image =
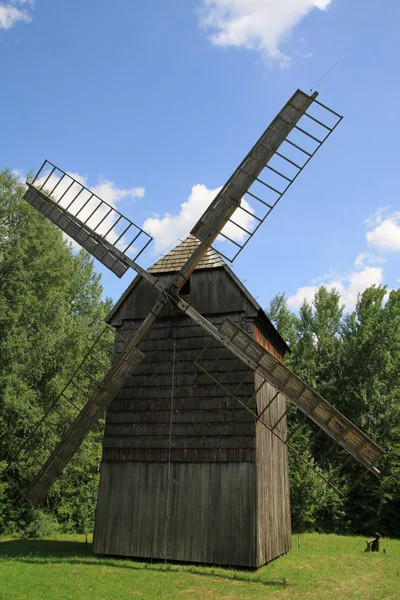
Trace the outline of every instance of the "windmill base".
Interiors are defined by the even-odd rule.
[[[271,511],[280,522],[268,523],[268,514],[257,516],[260,506],[257,497],[256,464],[251,462],[233,463],[170,463],[120,462],[102,462],[93,548],[94,554],[152,559],[248,567],[258,567],[288,551],[291,546],[290,524],[283,501],[281,513],[271,506]]]

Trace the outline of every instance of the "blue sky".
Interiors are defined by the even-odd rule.
[[[400,46],[398,36],[400,4],[394,0],[198,0],[103,1],[52,0],[4,0],[0,2],[0,61],[2,77],[0,167],[7,166],[23,174],[39,166],[45,158],[80,177],[132,220],[149,228],[156,241],[141,259],[145,267],[188,232],[204,204],[227,179],[274,116],[297,88],[307,91],[337,62],[335,69],[316,87],[321,101],[345,116],[343,121],[307,167],[232,267],[263,307],[278,292],[285,291],[294,309],[322,283],[338,287],[348,308],[353,308],[358,293],[374,282],[399,287],[400,209],[398,190],[399,121],[398,112]],[[120,280],[96,263],[102,274],[106,294],[117,300],[135,274],[127,274]]]

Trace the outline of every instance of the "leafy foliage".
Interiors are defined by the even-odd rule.
[[[277,295],[271,303],[269,311],[270,318],[285,338],[291,341],[291,351],[285,362],[306,382],[317,390],[384,449],[386,455],[379,465],[382,472],[381,479],[368,477],[351,491],[351,486],[360,477],[360,469],[356,462],[345,466],[334,484],[345,494],[345,498],[320,486],[323,481],[295,456],[290,457],[292,508],[293,523],[296,530],[339,532],[371,533],[377,530],[384,535],[399,536],[400,491],[400,290],[392,290],[389,295],[385,286],[371,286],[360,295],[355,311],[345,315],[338,292],[322,286],[316,293],[312,303],[304,301],[297,316],[290,312],[284,295]],[[314,437],[317,430],[312,424],[301,427],[292,439],[295,448],[329,479],[336,468],[343,464],[344,458],[337,449],[329,451],[328,439]],[[294,409],[288,412],[289,434],[297,426],[298,418]]]
[[[22,199],[25,189],[8,170],[0,171],[0,455],[4,463],[0,463],[0,532],[17,532],[33,526],[33,512],[17,503],[18,493],[13,485],[2,476],[6,465],[16,454],[23,440],[31,438],[30,454],[42,459],[47,451],[44,442],[51,448],[59,438],[49,430],[47,440],[33,438],[35,428],[63,389],[68,380],[104,326],[104,319],[110,307],[110,300],[103,301],[100,276],[95,274],[92,260],[85,251],[74,253],[60,231],[34,210]],[[76,456],[69,470],[52,489],[47,501],[46,513],[57,520],[65,531],[89,529],[93,517],[94,499],[93,494],[101,452],[101,423],[99,428],[92,433]],[[13,477],[22,488],[36,467],[22,451],[13,469]],[[62,411],[71,419],[75,414],[63,396],[61,404]],[[86,376],[99,376],[99,368],[91,367],[93,371]],[[57,431],[59,423],[53,419],[53,425]]]

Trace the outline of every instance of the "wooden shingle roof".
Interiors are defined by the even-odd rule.
[[[219,268],[223,268],[233,280],[257,312],[260,326],[268,339],[275,340],[283,353],[290,350],[286,343],[275,328],[261,307],[244,285],[231,269],[214,249],[209,248],[197,266],[195,270]],[[168,253],[146,270],[156,276],[161,276],[178,272],[195,249],[200,243],[194,236],[190,235]],[[105,319],[109,324],[114,316],[142,278],[138,274]]]
[[[186,239],[159,260],[148,269],[148,272],[154,274],[159,273],[178,272],[192,254],[194,249],[201,243],[194,236],[189,235]],[[217,252],[210,247],[202,258],[196,268],[199,269],[206,269],[220,267],[224,267],[225,263]]]

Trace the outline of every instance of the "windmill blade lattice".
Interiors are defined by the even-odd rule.
[[[343,117],[317,100],[317,92],[310,96],[298,89],[271,123],[221,190],[190,233],[202,241],[213,235],[235,201],[237,205],[233,214],[227,219],[225,227],[212,247],[230,262],[234,261],[306,166],[341,121]]]
[[[19,449],[9,464],[5,473],[6,477],[14,482],[13,467],[18,460],[24,462],[29,484],[21,496],[35,507],[45,498],[52,484],[65,468],[79,448],[89,432],[98,421],[108,404],[117,394],[126,379],[139,362],[143,359],[143,354],[135,348],[126,348],[120,357],[114,351],[114,342],[110,344],[109,334],[111,328],[106,327],[96,340],[83,360],[70,378],[57,398],[37,424],[33,426],[29,437]],[[100,363],[96,355],[101,350],[107,349],[109,364]],[[40,438],[45,454],[37,456],[34,451],[34,442]],[[53,444],[55,436],[60,440],[54,449],[46,448],[46,441],[50,439]],[[117,342],[126,342],[124,336],[119,332],[111,331]],[[47,458],[44,457],[47,449]]]
[[[27,182],[28,190],[24,196],[27,202],[39,211],[119,277],[122,277],[152,240],[151,236],[112,206],[67,173],[46,160],[31,182]]]
[[[12,457],[8,462],[8,466],[4,473],[5,477],[12,481],[18,488],[25,483],[29,482],[43,465],[52,451],[55,443],[64,435],[82,409],[104,375],[108,372],[115,357],[114,348],[115,344],[114,340],[125,340],[121,333],[106,325],[94,341],[73,373],[68,375],[67,381],[55,399],[40,416],[31,418],[29,434],[19,448],[12,451]],[[22,479],[16,475],[17,465],[24,465]],[[40,441],[40,454],[37,454],[37,441]],[[22,495],[22,489],[18,489]]]
[[[203,350],[196,360],[197,366],[230,395],[236,398],[246,409],[251,411],[256,419],[283,442],[288,446],[289,450],[297,454],[296,449],[288,442],[295,436],[295,429],[288,438],[279,433],[278,425],[287,415],[287,409],[282,411],[273,423],[267,423],[263,417],[270,410],[281,394],[304,415],[313,422],[349,454],[376,476],[380,474],[375,465],[383,457],[383,452],[380,447],[314,390],[306,384],[238,325],[228,318],[219,329],[219,333],[224,335],[227,351],[240,357],[239,360],[251,367],[260,377],[261,381],[255,393],[245,404],[234,394],[224,387],[224,383],[215,378],[210,372],[209,366],[202,363]],[[252,401],[267,381],[275,388],[276,392],[267,404],[259,410],[257,406],[252,406]],[[217,360],[225,360],[222,352]],[[225,372],[223,380],[227,377]],[[332,485],[332,481],[327,481]]]

